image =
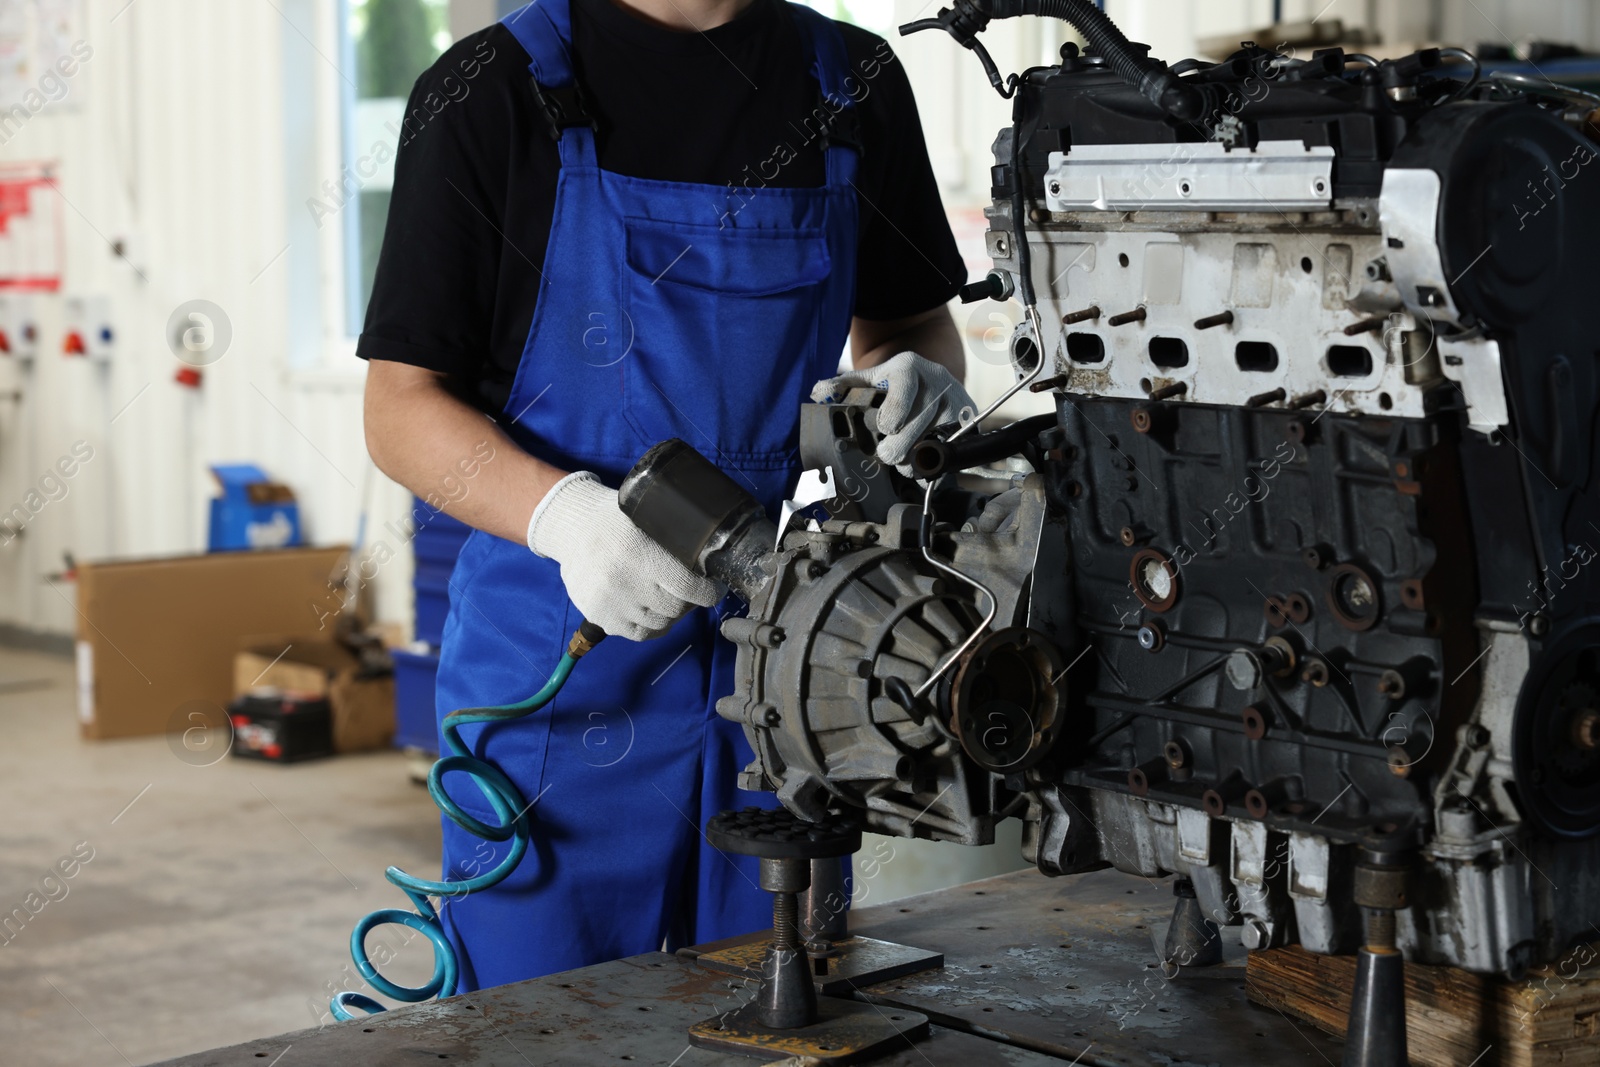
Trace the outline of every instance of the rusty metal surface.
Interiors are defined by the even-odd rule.
[[[168,1061],[163,1067],[400,1067],[427,1063],[474,1067],[595,1067],[601,1065],[667,1067],[748,1067],[759,1062],[747,1056],[692,1047],[687,1034],[692,1025],[750,1002],[756,983],[697,967],[673,955],[654,953],[440,1001],[401,1008],[371,1018],[293,1033]],[[901,1046],[869,1062],[878,1067],[1062,1067],[1059,1060],[935,1026],[926,1039]]]
[[[871,1001],[926,1013],[934,1022],[1054,1055],[1068,1061],[1110,1067],[1149,1067],[1326,1065],[1340,1063],[1342,1043],[1277,1011],[1248,1003],[1244,992],[1245,953],[1234,930],[1223,929],[1224,962],[1216,967],[1184,970],[1173,980],[1164,979],[1156,954],[1173,908],[1172,884],[1106,871],[1052,879],[1030,870],[854,911],[851,932],[944,951],[945,968],[873,985],[857,995]]]
[[[817,991],[827,995],[847,996],[855,989],[940,967],[944,959],[940,952],[859,936],[851,936],[832,943],[838,954],[827,958],[827,974],[816,976]],[[715,970],[759,979],[771,931],[765,931],[760,934],[734,940],[722,947],[690,956],[702,966]]]
[[[1234,931],[1224,930],[1224,964],[1164,979],[1155,960],[1173,904],[1171,885],[1107,871],[1052,879],[1027,871],[853,912],[850,925],[856,934],[945,953],[945,967],[872,985],[857,995],[892,1015],[897,1007],[928,1016],[934,1023],[927,1038],[866,1061],[877,1067],[1201,1067],[1319,1067],[1340,1062],[1342,1043],[1244,999],[1244,953]],[[700,967],[689,958],[654,953],[317,1029],[172,1060],[165,1067],[258,1067],[282,1057],[280,1067],[355,1067],[449,1061],[464,1067],[579,1067],[628,1062],[666,1067],[735,1067],[759,1062],[741,1055],[689,1046],[690,1026],[749,1003],[756,981]]]
[[[689,1028],[690,1043],[701,1048],[732,1052],[767,1060],[806,1056],[823,1064],[859,1064],[873,1062],[926,1038],[930,1029],[927,1016],[904,1009],[884,1009],[875,1005],[824,997],[819,999],[817,1021],[801,1030],[772,1031],[761,1024],[758,1007],[752,1003],[707,1019]]]

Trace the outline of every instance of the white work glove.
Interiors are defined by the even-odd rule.
[[[904,475],[911,476],[911,467],[906,461],[912,447],[935,426],[973,418],[977,408],[960,382],[944,367],[907,350],[880,365],[817,382],[811,393],[811,400],[820,403],[838,402],[854,387],[880,388],[887,392],[877,414],[878,431],[882,435],[876,453],[879,460],[895,467]]]
[[[536,554],[557,561],[569,598],[586,619],[608,633],[638,641],[662,635],[695,605],[712,606],[720,600],[723,592],[715,583],[690,571],[636,526],[619,508],[617,492],[604,486],[594,473],[582,471],[567,475],[548,492],[536,508],[529,523],[527,543]]]

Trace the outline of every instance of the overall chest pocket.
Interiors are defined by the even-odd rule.
[[[821,230],[696,226],[633,218],[626,221],[626,291],[635,344],[622,369],[625,415],[646,447],[671,436],[681,438],[728,461],[771,461],[792,449],[799,408],[816,377],[830,374],[839,354],[817,352],[824,288],[832,268],[827,240]]]

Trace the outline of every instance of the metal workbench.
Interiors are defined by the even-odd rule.
[[[869,986],[856,994],[892,1018],[897,1008],[921,1012],[933,1021],[930,1037],[869,1062],[886,1067],[1043,1067],[1065,1063],[1149,1067],[1274,1067],[1339,1063],[1341,1043],[1244,998],[1244,951],[1225,929],[1225,963],[1164,979],[1155,953],[1173,906],[1171,881],[1156,882],[1109,871],[1052,879],[1026,871],[855,911],[851,932],[944,952],[943,968]],[[755,983],[699,966],[688,949],[677,955],[653,953],[446,1000],[402,1008],[370,1018],[170,1060],[167,1067],[255,1067],[293,1046],[293,1064],[353,1067],[447,1061],[472,1067],[576,1067],[629,1062],[667,1067],[734,1067],[759,1061],[688,1046],[689,1025],[735,1008],[751,998]]]

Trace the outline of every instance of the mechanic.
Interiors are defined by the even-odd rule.
[[[736,774],[752,757],[739,727],[716,716],[714,700],[731,690],[732,647],[718,636],[720,589],[681,567],[620,513],[615,486],[648,447],[673,436],[689,441],[774,509],[795,483],[799,406],[863,380],[886,386],[881,461],[898,464],[921,433],[967,408],[961,340],[945,305],[966,277],[940,201],[907,77],[883,39],[780,0],[539,0],[452,46],[415,85],[397,162],[390,212],[358,354],[370,362],[365,397],[366,442],[380,469],[425,497],[486,440],[499,457],[447,511],[474,527],[455,568],[437,687],[438,712],[517,701],[537,689],[584,617],[615,636],[589,655],[551,707],[523,721],[463,734],[516,783],[533,808],[533,845],[518,871],[492,891],[444,902],[443,920],[463,962],[459,992],[767,927],[771,898],[758,890],[755,865],[712,851],[700,833],[710,814],[773,799],[735,789]],[[458,880],[489,869],[501,852],[444,822],[445,875]],[[483,821],[499,821],[471,785],[447,786]],[[847,341],[860,377],[832,379]]]

